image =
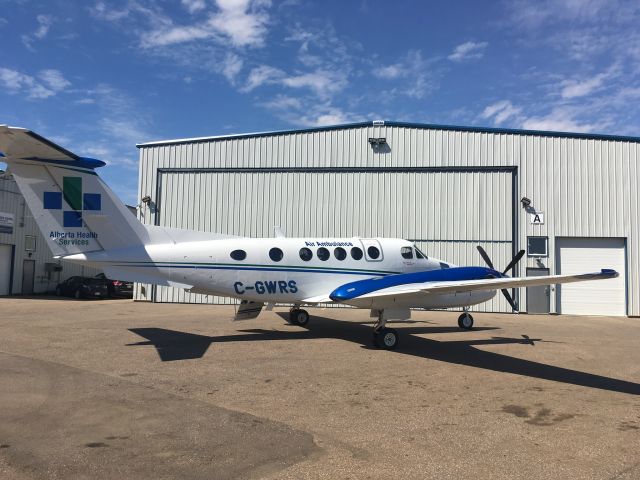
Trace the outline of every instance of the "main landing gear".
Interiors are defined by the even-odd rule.
[[[394,350],[398,344],[398,334],[396,330],[392,328],[387,328],[386,325],[387,320],[384,315],[383,311],[379,311],[378,320],[375,325],[373,331],[373,341],[374,345],[380,348],[388,350]]]
[[[458,325],[461,329],[466,330],[471,330],[473,327],[474,321],[472,316],[468,313],[468,309],[465,308],[462,314],[459,316],[458,321]]]
[[[301,326],[305,326],[309,321],[309,314],[306,310],[297,308],[298,307],[293,307],[289,313],[289,323]]]

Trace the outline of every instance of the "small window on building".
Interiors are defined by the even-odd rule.
[[[272,261],[277,262],[281,261],[283,257],[283,251],[280,249],[276,247],[269,249],[269,257],[270,257]]]
[[[527,257],[548,257],[548,237],[532,236],[527,237]]]
[[[363,250],[358,247],[353,247],[351,250],[351,257],[355,260],[359,260],[363,258]]]
[[[340,247],[338,247],[334,249],[334,255],[337,260],[343,260],[346,258],[347,254],[344,248]]]
[[[320,247],[317,251],[317,256],[321,261],[325,261],[329,259],[330,255],[330,254],[329,250],[323,247]]]
[[[241,261],[245,259],[247,255],[245,251],[243,250],[235,250],[230,253],[230,257],[235,260],[237,261]]]
[[[36,251],[36,236],[26,235],[25,238],[25,251],[34,252]]]
[[[304,247],[300,249],[299,254],[300,258],[304,261],[310,261],[313,257],[313,252],[308,248]]]
[[[367,249],[367,253],[369,257],[370,258],[375,260],[376,259],[380,257],[380,251],[377,247],[373,246],[369,246]]]
[[[450,268],[450,265],[444,262],[440,262],[439,265],[440,263],[440,268],[442,269],[446,269]]]
[[[413,249],[410,247],[401,247],[401,256],[406,259],[413,259]]]

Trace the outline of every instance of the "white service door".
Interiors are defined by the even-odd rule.
[[[596,272],[604,268],[613,269],[620,273],[619,277],[612,279],[557,285],[557,300],[558,312],[564,314],[595,315],[622,316],[626,315],[626,267],[624,238],[577,238],[563,237],[556,239],[556,248],[559,274],[572,274]]]
[[[11,264],[11,259],[12,245],[0,244],[0,295],[9,295],[10,278]]]

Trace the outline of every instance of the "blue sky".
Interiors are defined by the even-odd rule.
[[[157,0],[43,1],[0,0],[0,122],[30,128],[79,154],[108,161],[101,173],[125,202],[137,204],[137,143],[164,139],[307,127],[377,119],[445,124],[640,135],[640,2],[615,0],[461,1],[435,2],[417,1],[203,0],[161,1]]]

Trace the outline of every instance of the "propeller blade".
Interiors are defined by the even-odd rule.
[[[489,268],[494,269],[494,267],[490,258],[484,249],[479,245],[476,247],[479,253],[485,262],[489,267]]]
[[[509,289],[501,289],[501,291],[507,301],[510,305],[514,311],[518,311],[518,308],[516,304],[510,294],[508,290]]]
[[[520,250],[511,261],[505,269],[504,268],[503,274],[505,274],[515,266],[520,260],[525,253],[525,250]]]

